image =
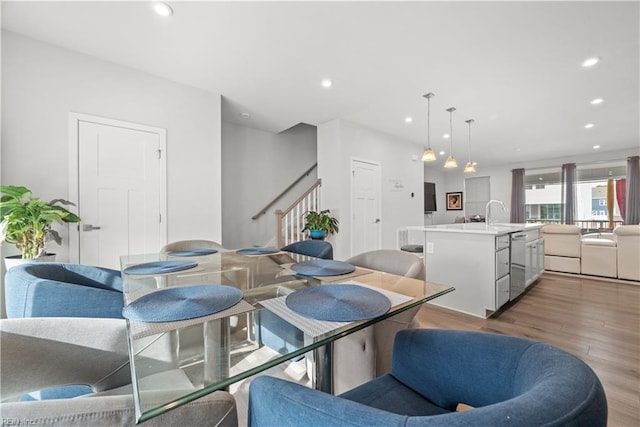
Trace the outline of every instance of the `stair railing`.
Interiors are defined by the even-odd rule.
[[[290,243],[304,239],[304,234],[302,230],[304,227],[304,217],[306,212],[310,210],[320,211],[320,197],[321,179],[318,179],[315,183],[287,208],[283,210],[275,210],[276,220],[276,238],[278,247],[286,246]]]
[[[255,220],[257,219],[264,214],[265,214],[268,209],[276,203],[284,196],[294,187],[302,180],[307,176],[317,167],[317,163],[315,163],[301,175],[291,184],[284,190],[273,199],[269,202],[257,213],[250,219]]]

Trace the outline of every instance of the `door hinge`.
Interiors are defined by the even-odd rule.
[[[159,159],[161,159],[161,153],[162,153],[161,149],[159,149],[157,150],[158,158]]]
[[[162,223],[162,216],[163,215],[159,214],[159,222]]]

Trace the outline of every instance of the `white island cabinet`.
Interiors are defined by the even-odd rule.
[[[451,224],[416,227],[408,227],[404,229],[414,234],[418,231],[424,233],[424,259],[426,270],[426,280],[437,283],[444,283],[455,287],[455,291],[441,297],[431,303],[437,305],[483,318],[488,317],[510,300],[511,276],[510,272],[511,248],[511,234],[526,230],[537,230],[540,225],[518,224],[504,224],[488,226],[484,223]]]

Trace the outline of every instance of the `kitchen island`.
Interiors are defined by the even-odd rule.
[[[509,224],[457,223],[438,225],[405,227],[405,231],[413,234],[424,233],[423,253],[426,271],[426,280],[438,283],[446,283],[455,287],[455,291],[441,297],[434,304],[479,317],[486,318],[490,316],[506,303],[515,299],[542,274],[544,262],[544,242],[539,236],[539,224]]]

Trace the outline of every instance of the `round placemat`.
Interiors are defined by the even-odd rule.
[[[346,262],[334,260],[327,260],[320,259],[316,260],[310,260],[297,263],[293,265],[289,268],[299,274],[311,276],[333,276],[345,274],[355,271],[355,266]]]
[[[174,251],[168,253],[169,256],[182,257],[187,257],[202,256],[214,254],[218,252],[218,250],[210,248],[195,248],[193,249]]]
[[[241,255],[265,255],[272,254],[280,252],[280,250],[276,248],[262,247],[256,247],[254,248],[247,248],[238,250],[237,253]]]
[[[243,292],[232,286],[213,284],[215,285],[199,285],[169,288],[165,288],[145,295],[135,300],[123,308],[122,312],[124,317],[131,320],[146,322],[167,322],[183,320],[209,315],[226,309],[238,303],[243,297]]]
[[[286,296],[286,305],[293,311],[304,316],[318,320],[347,322],[374,318],[387,312],[391,306],[390,300],[384,295],[376,291],[361,286],[348,284],[331,284],[308,287],[298,290]]]
[[[155,262],[151,262],[135,265],[125,268],[123,272],[126,274],[135,275],[141,275],[162,274],[186,270],[197,266],[197,263],[192,261],[157,261]]]

